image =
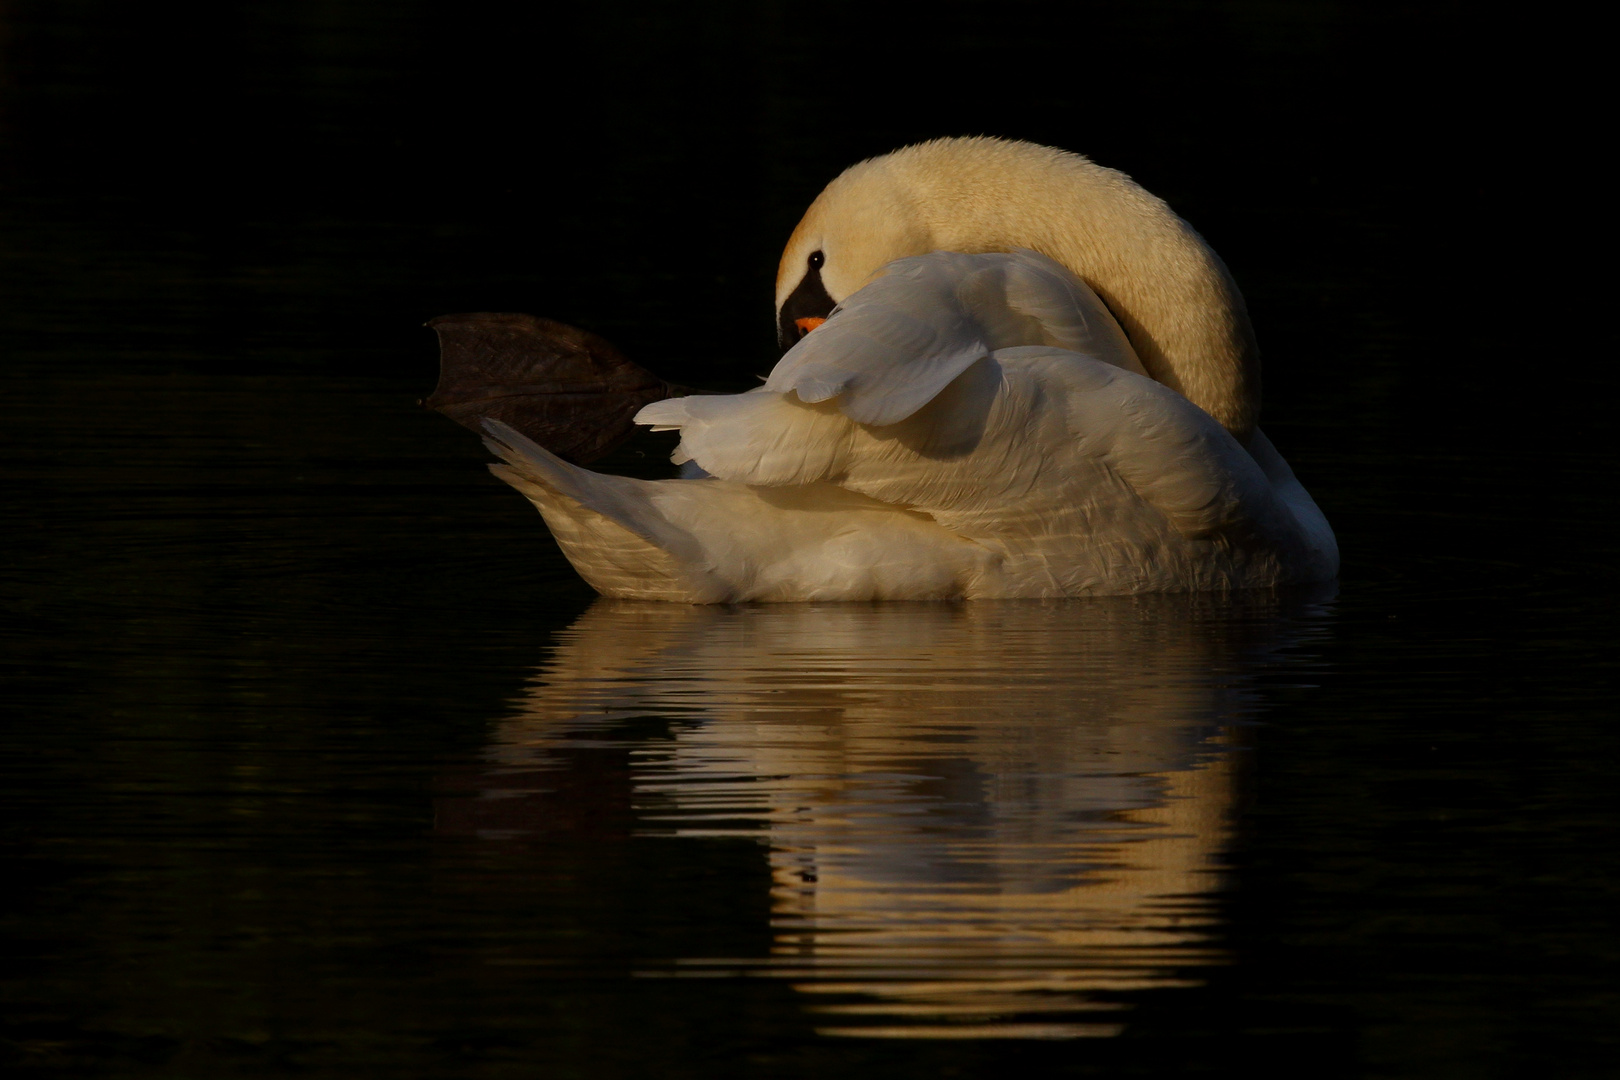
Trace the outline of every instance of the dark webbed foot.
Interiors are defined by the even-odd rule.
[[[566,460],[583,466],[615,449],[636,430],[632,418],[646,403],[695,392],[663,380],[623,356],[613,345],[597,335],[554,321],[516,313],[474,313],[439,316],[426,324],[438,333],[441,353],[439,382],[424,404],[481,435],[484,418],[499,419]]]

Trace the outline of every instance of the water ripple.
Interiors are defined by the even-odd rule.
[[[1241,722],[1258,708],[1262,674],[1284,665],[1325,619],[1321,596],[1262,595],[1031,603],[697,607],[600,601],[563,634],[513,713],[498,724],[481,796],[520,802],[536,791],[513,778],[556,768],[560,751],[632,741],[628,751],[636,832],[692,842],[740,835],[758,840],[770,867],[772,950],[762,957],[700,957],[643,967],[642,978],[764,977],[789,980],[825,1035],[894,1038],[1077,1038],[1116,1034],[1125,993],[1198,984],[1200,970],[1224,961],[1215,900],[1229,834]],[[483,837],[519,836],[533,820],[516,811],[508,830],[485,812]],[[655,734],[634,735],[632,727],[661,717]]]

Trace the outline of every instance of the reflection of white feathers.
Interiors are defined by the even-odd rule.
[[[558,637],[525,696],[500,724],[489,751],[491,791],[525,791],[513,774],[556,769],[572,748],[625,748],[638,824],[646,833],[694,838],[742,837],[768,844],[774,948],[760,972],[785,976],[810,995],[867,994],[838,1024],[863,1020],[846,1033],[918,1035],[944,1023],[956,1034],[1100,1033],[1081,1027],[1097,993],[1174,984],[1219,957],[1209,934],[1233,794],[1226,728],[1256,708],[1255,677],[1307,634],[1313,611],[1303,597],[1262,592],[1233,596],[1106,598],[1080,603],[708,606],[598,602]],[[734,968],[739,960],[692,957],[678,965],[687,974]],[[532,813],[512,818],[524,829],[546,820]]]
[[[982,255],[936,253],[896,261],[784,356],[763,387],[747,394],[680,398],[647,405],[638,421],[682,433],[676,460],[691,460],[713,479],[645,481],[599,475],[568,465],[504,426],[488,422],[489,446],[507,462],[493,470],[536,503],[566,554],[589,583],[608,596],[687,601],[1040,597],[1255,587],[1331,578],[1337,571],[1337,549],[1324,517],[1261,432],[1254,431],[1247,449],[1199,407],[1145,375],[1128,342],[1091,290],[1060,265],[1031,251]]]
[[[1132,903],[1142,904],[1141,889],[1194,893],[1218,836],[1229,795],[1218,770],[1220,730],[1248,707],[1245,688],[1256,657],[1275,647],[1280,621],[1272,604],[1120,598],[1090,604],[828,605],[736,609],[599,602],[562,635],[517,715],[503,722],[494,757],[507,769],[534,765],[549,743],[637,717],[664,716],[675,722],[669,740],[633,763],[645,827],[701,836],[729,828],[754,837],[763,823],[774,848],[813,855],[823,889],[851,874],[870,887],[908,884],[924,890],[975,880],[1003,894],[1047,894],[1082,887],[1072,900],[1096,900],[1137,853],[1167,859],[1135,818],[1173,803],[1189,835],[1176,836],[1174,864],[1134,871]],[[957,898],[967,909],[990,902],[982,896]]]

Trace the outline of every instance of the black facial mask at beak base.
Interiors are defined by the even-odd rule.
[[[800,340],[806,332],[797,325],[797,320],[807,318],[826,319],[835,305],[822,284],[819,266],[810,269],[782,306],[779,317],[778,334],[780,347],[784,353]]]

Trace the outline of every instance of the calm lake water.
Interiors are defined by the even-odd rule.
[[[511,13],[424,1],[156,6],[65,0],[0,5],[0,564],[4,894],[0,907],[0,1063],[15,1076],[975,1076],[1026,1068],[1066,1076],[1247,1071],[1261,1056],[1309,1076],[1605,1075],[1620,1048],[1614,456],[1608,354],[1501,280],[1536,237],[1498,212],[1509,184],[1459,165],[1508,130],[1533,155],[1532,108],[1482,74],[1499,43],[1421,6],[1362,16],[1329,5],[944,5],[926,28],[856,8],[705,4],[676,13]],[[925,135],[993,131],[1083,150],[1162,192],[1225,253],[1249,298],[1268,363],[1265,427],[1335,523],[1346,562],[1340,582],[1315,592],[1050,603],[692,607],[601,602],[576,578],[525,501],[487,474],[477,439],[415,405],[435,378],[429,316],[457,310],[528,310],[598,329],[671,379],[738,389],[773,363],[770,282],[779,245],[818,187],[849,162]],[[632,444],[608,467],[655,476],[667,445]],[[1020,57],[1015,81],[941,78]]]

